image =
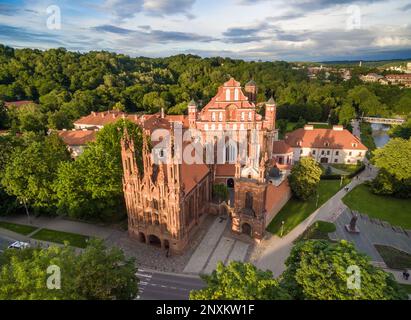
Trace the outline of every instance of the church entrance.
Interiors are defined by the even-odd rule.
[[[169,241],[168,240],[164,240],[164,247],[165,249],[169,249]]]
[[[149,239],[149,244],[157,247],[161,248],[161,241],[158,237],[154,235],[150,235],[148,239]]]
[[[251,224],[245,223],[243,224],[242,225],[241,230],[243,234],[245,234],[251,237],[252,231],[252,229],[250,225]]]
[[[147,242],[146,241],[146,238],[144,233],[143,232],[139,232],[139,241],[143,243]]]

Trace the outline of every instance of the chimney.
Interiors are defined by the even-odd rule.
[[[96,112],[92,111],[92,115],[95,117],[96,116]]]
[[[314,126],[312,125],[305,125],[304,127],[304,131],[305,130],[309,131],[307,130],[313,130],[314,128]]]
[[[161,118],[164,118],[164,109],[162,106],[161,111]]]
[[[343,131],[343,126],[341,125],[334,125],[333,128],[334,131]]]

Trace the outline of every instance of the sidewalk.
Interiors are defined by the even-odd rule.
[[[342,201],[342,199],[347,193],[343,188],[331,198],[289,233],[282,238],[272,234],[269,239],[263,241],[262,246],[264,248],[263,252],[258,253],[256,257],[251,261],[259,268],[265,270],[267,269],[272,271],[275,277],[280,276],[285,269],[285,262],[289,255],[294,244],[293,243],[307,228],[317,220],[321,220],[333,222],[347,207],[345,205]],[[372,179],[376,173],[373,167],[371,171],[366,168],[363,172],[359,174],[359,179],[354,178],[348,185],[350,191],[356,186],[364,182],[364,181]]]
[[[60,217],[49,217],[41,216],[39,217],[31,217],[31,225],[36,227],[49,229],[66,232],[73,233],[100,238],[104,240],[108,238],[114,233],[119,231],[112,228],[99,226],[90,223],[73,221],[64,219]],[[30,225],[28,221],[27,216],[23,215],[16,215],[14,216],[0,217],[0,221],[4,221],[14,223],[26,225]]]

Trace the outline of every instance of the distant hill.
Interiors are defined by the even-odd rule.
[[[388,67],[393,66],[404,65],[408,62],[411,62],[411,56],[410,58],[404,59],[394,59],[386,60],[366,61],[362,60],[362,66],[371,68],[378,67]],[[350,66],[358,66],[360,61],[361,60],[352,61],[354,60],[349,60],[343,61],[345,60],[341,61],[328,61],[318,62],[317,64],[319,63],[325,65],[332,65],[339,66],[337,65]]]

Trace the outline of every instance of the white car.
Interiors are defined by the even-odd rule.
[[[18,241],[13,242],[11,245],[8,246],[9,249],[18,249],[20,250],[25,249],[30,247],[30,244],[26,242]]]

